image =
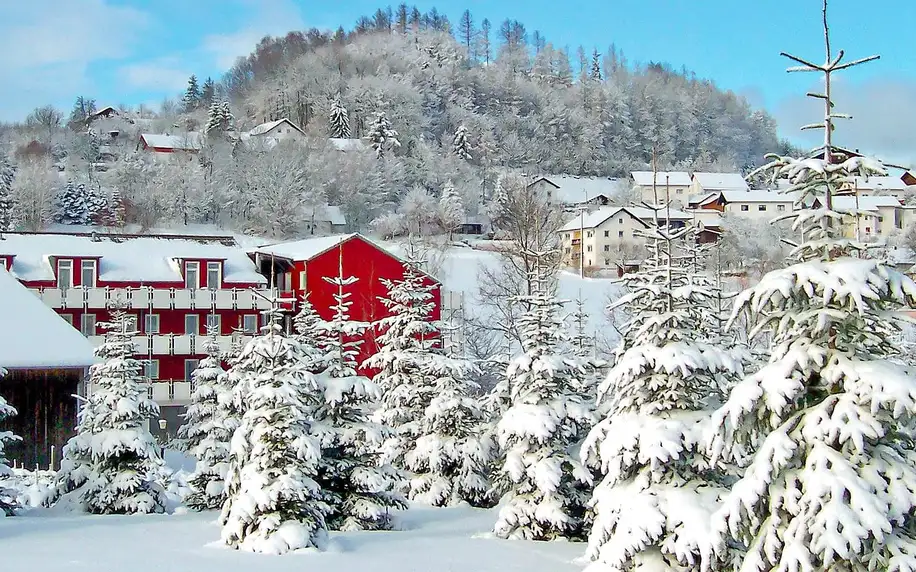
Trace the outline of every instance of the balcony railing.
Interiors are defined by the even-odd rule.
[[[149,287],[125,288],[71,288],[63,290],[55,287],[32,289],[45,304],[54,309],[110,309],[122,304],[136,310],[168,309],[231,310],[262,310],[268,308],[271,291],[267,289],[252,290],[248,289],[195,290],[189,289],[156,289]]]
[[[155,334],[153,335],[139,335],[132,338],[137,358],[141,359],[147,356],[176,355],[201,355],[205,353],[205,346],[209,336],[197,335]],[[228,352],[232,346],[234,339],[244,344],[254,336],[245,334],[246,335],[235,335],[217,336],[218,344],[222,353]],[[104,340],[104,336],[98,335],[88,336],[89,341],[96,347],[100,346]]]

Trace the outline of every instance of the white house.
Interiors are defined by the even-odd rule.
[[[648,204],[654,204],[664,202],[667,195],[670,202],[685,205],[690,194],[691,178],[689,172],[681,171],[656,172],[653,185],[653,171],[632,171],[631,177],[642,201]]]
[[[725,191],[745,191],[749,190],[749,186],[743,176],[737,173],[724,173],[694,172],[691,181],[691,194],[700,194],[704,192]]]
[[[832,201],[832,208],[842,211],[862,211],[857,218],[850,217],[844,224],[845,235],[852,238],[857,236],[861,239],[887,237],[897,229],[902,229],[904,225],[906,214],[899,200],[891,196],[833,196]],[[815,208],[824,204],[824,198],[817,198],[814,203]]]
[[[694,217],[690,214],[674,209],[669,212],[657,211],[642,207],[619,207],[609,206],[600,208],[590,213],[583,213],[573,218],[559,230],[564,263],[571,266],[578,266],[583,255],[584,265],[591,268],[606,268],[613,267],[621,257],[632,258],[632,254],[643,247],[645,239],[639,232],[659,224],[663,226],[668,216],[673,226],[683,226]]]
[[[690,200],[690,206],[697,209],[713,210],[723,213],[728,213],[742,217],[760,219],[771,219],[782,215],[793,210],[795,194],[766,190],[748,190],[746,191],[721,191],[698,195]]]
[[[326,235],[344,233],[347,228],[346,218],[339,206],[323,204],[308,209],[306,215],[306,221],[304,230],[305,234],[322,236]]]
[[[529,189],[543,192],[554,201],[570,210],[576,209],[580,207],[595,207],[607,205],[621,190],[620,179],[607,177],[587,177],[567,175],[543,175],[533,177],[527,185]]]
[[[892,176],[873,176],[869,177],[856,177],[852,185],[846,190],[862,195],[891,196],[899,200],[903,200],[907,190],[907,184],[900,178]]]
[[[247,138],[257,138],[272,139],[278,141],[293,140],[302,141],[305,137],[304,132],[287,118],[281,119],[260,124],[247,132]]]

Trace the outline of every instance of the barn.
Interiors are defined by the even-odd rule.
[[[18,412],[17,416],[0,421],[0,431],[8,429],[23,439],[7,447],[7,456],[14,462],[30,467],[49,468],[53,456],[52,449],[59,454],[61,448],[73,434],[76,425],[77,399],[73,396],[82,392],[82,381],[88,367],[93,361],[93,348],[88,340],[5,270],[0,269],[0,367],[7,374],[0,377],[0,393]]]
[[[290,298],[291,302],[301,300],[306,294],[320,316],[328,321],[332,316],[336,286],[328,283],[323,277],[354,276],[358,281],[344,290],[352,294],[350,319],[372,323],[388,315],[386,308],[379,299],[388,293],[381,279],[395,280],[403,277],[404,260],[359,234],[344,234],[262,246],[248,252],[259,271],[270,279],[282,297]],[[369,330],[358,359],[362,361],[376,352],[375,333]],[[438,321],[441,310],[441,288],[434,290],[435,307],[432,318]],[[439,286],[438,281],[427,275],[428,284]]]

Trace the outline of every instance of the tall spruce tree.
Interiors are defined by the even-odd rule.
[[[62,187],[58,193],[56,202],[57,208],[55,219],[58,223],[68,225],[84,225],[90,223],[88,199],[85,185],[81,183],[77,185],[71,179]]]
[[[380,159],[384,157],[386,153],[400,147],[400,143],[398,139],[399,133],[392,128],[391,124],[387,117],[386,113],[380,108],[375,113],[366,136],[371,146],[376,151],[376,156]]]
[[[465,215],[465,209],[460,196],[452,181],[449,178],[443,188],[439,203],[439,221],[442,227],[447,233],[449,242],[451,241],[454,233],[459,229],[464,221]]]
[[[499,475],[508,489],[495,526],[495,535],[505,538],[544,540],[560,538],[583,538],[586,532],[587,502],[592,477],[576,455],[578,446],[593,421],[592,406],[581,391],[584,368],[578,359],[560,354],[566,341],[559,313],[563,303],[554,296],[555,278],[548,269],[549,252],[529,252],[527,257],[534,262],[531,294],[517,297],[524,309],[518,323],[522,339],[522,353],[511,361],[507,370],[505,388],[509,407],[498,421],[496,431],[503,462]]]
[[[4,445],[20,439],[10,431],[0,431],[0,481],[7,477],[11,476],[12,472],[4,453]],[[11,515],[17,506],[17,495],[16,490],[5,488],[0,484],[0,518]],[[16,410],[6,402],[2,396],[0,396],[0,421],[17,414]],[[6,371],[0,368],[0,378],[5,375]]]
[[[320,336],[329,365],[318,377],[324,400],[315,413],[313,431],[322,446],[322,458],[318,478],[324,500],[328,506],[327,523],[331,530],[384,530],[392,527],[390,510],[406,506],[399,494],[391,491],[398,475],[392,466],[379,461],[378,449],[391,433],[390,429],[370,420],[371,409],[381,396],[377,385],[357,372],[360,340],[367,328],[367,324],[350,320],[349,313],[351,293],[346,291],[358,279],[343,276],[341,249],[339,274],[335,277],[322,277],[335,288],[332,320],[319,324]]]
[[[335,138],[350,138],[351,134],[349,114],[342,102],[339,94],[332,102],[329,119],[330,137]]]
[[[187,87],[182,99],[183,108],[185,112],[192,112],[198,109],[201,104],[201,92],[196,75],[192,74],[189,78]]]
[[[474,156],[470,153],[473,149],[468,138],[468,133],[467,129],[464,125],[460,125],[457,129],[452,144],[452,150],[455,155],[467,161],[471,161]]]
[[[216,87],[212,78],[208,77],[203,84],[201,88],[199,107],[202,108],[209,108],[216,99]]]
[[[846,235],[845,228],[858,214],[836,208],[832,198],[856,179],[885,172],[880,162],[861,157],[850,157],[832,144],[835,118],[841,117],[830,98],[833,73],[857,64],[842,62],[843,52],[831,53],[825,1],[824,28],[827,51],[825,64],[813,64],[794,56],[787,56],[802,66],[792,69],[821,72],[825,77],[826,92],[812,95],[823,102],[825,143],[818,155],[801,158],[777,156],[762,170],[775,178],[789,179],[789,189],[798,195],[794,228],[804,239],[790,255],[791,266],[766,274],[758,284],[737,296],[734,315],[748,316],[752,335],[769,334],[771,350],[767,364],[737,385],[713,420],[717,431],[711,449],[714,454],[739,463],[745,469],[714,520],[722,545],[733,541],[746,551],[738,565],[745,570],[913,570],[916,563],[916,450],[912,445],[916,424],[916,371],[891,359],[898,351],[893,345],[900,311],[916,305],[916,284],[884,261],[858,257],[866,246]],[[806,209],[816,197],[820,205]]]
[[[15,228],[17,219],[17,206],[12,194],[12,188],[16,173],[15,169],[8,159],[5,155],[0,155],[0,233],[11,231]]]
[[[133,317],[121,310],[114,310],[110,322],[100,324],[105,331],[104,342],[95,350],[100,362],[89,367],[89,395],[80,409],[77,433],[63,448],[63,456],[52,493],[47,502],[52,503],[68,492],[77,505],[90,513],[103,514],[157,513],[166,510],[165,490],[157,478],[163,466],[159,448],[148,428],[148,423],[159,415],[159,407],[147,395],[146,383],[141,374],[141,363],[133,357],[136,353],[132,338],[136,333]]]
[[[232,438],[226,482],[227,497],[222,514],[222,540],[232,548],[260,553],[280,554],[303,548],[323,548],[327,535],[325,516],[329,509],[324,504],[317,478],[322,448],[311,432],[313,414],[322,396],[316,378],[308,369],[307,356],[295,339],[282,335],[280,311],[275,309],[267,312],[268,322],[261,334],[246,345],[237,359],[250,364],[236,389],[234,399],[245,411]]]

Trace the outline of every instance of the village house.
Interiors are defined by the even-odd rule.
[[[764,190],[746,190],[744,191],[720,191],[701,194],[691,198],[688,206],[693,209],[714,210],[722,214],[728,213],[735,216],[765,220],[772,219],[792,211],[794,206],[795,195],[776,191]]]
[[[904,214],[906,210],[902,208],[900,201],[891,196],[835,196],[831,198],[833,208],[842,211],[864,211],[856,217],[848,216],[843,225],[845,237],[865,240],[889,237],[894,231],[904,228]],[[823,197],[814,200],[813,207],[822,208],[824,201]]]
[[[142,133],[139,138],[137,149],[151,152],[155,157],[163,159],[172,159],[179,158],[187,160],[193,160],[203,147],[203,136],[197,132],[190,132],[177,135]]]
[[[691,193],[690,188],[692,183],[690,174],[684,171],[656,172],[653,185],[653,171],[632,171],[631,175],[635,189],[642,202],[652,205],[662,203],[668,200],[674,204],[681,206],[685,206]]]
[[[305,139],[305,133],[291,121],[287,118],[277,120],[263,123],[253,128],[243,135],[243,139],[260,139],[265,140],[269,139],[275,142],[291,140],[296,141],[301,141]]]
[[[694,172],[691,178],[691,195],[697,195],[708,192],[723,191],[748,191],[749,187],[743,176],[737,173],[726,173]]]
[[[588,214],[584,213],[572,219],[559,230],[564,264],[577,268],[583,261],[586,268],[613,268],[621,257],[631,258],[644,247],[645,239],[639,232],[658,225],[663,225],[670,216],[671,225],[676,227],[683,226],[694,218],[689,214],[675,209],[655,211],[644,207],[602,207]]]
[[[905,197],[908,185],[901,178],[892,176],[872,176],[870,177],[855,177],[854,182],[843,189],[841,192],[846,192],[850,194],[858,194],[862,196],[891,196],[901,202]]]
[[[566,175],[544,175],[535,177],[527,185],[529,189],[542,191],[552,200],[561,205],[569,212],[577,212],[580,208],[590,209],[608,205],[614,197],[619,195],[621,188],[620,179],[608,177],[585,177]]]

